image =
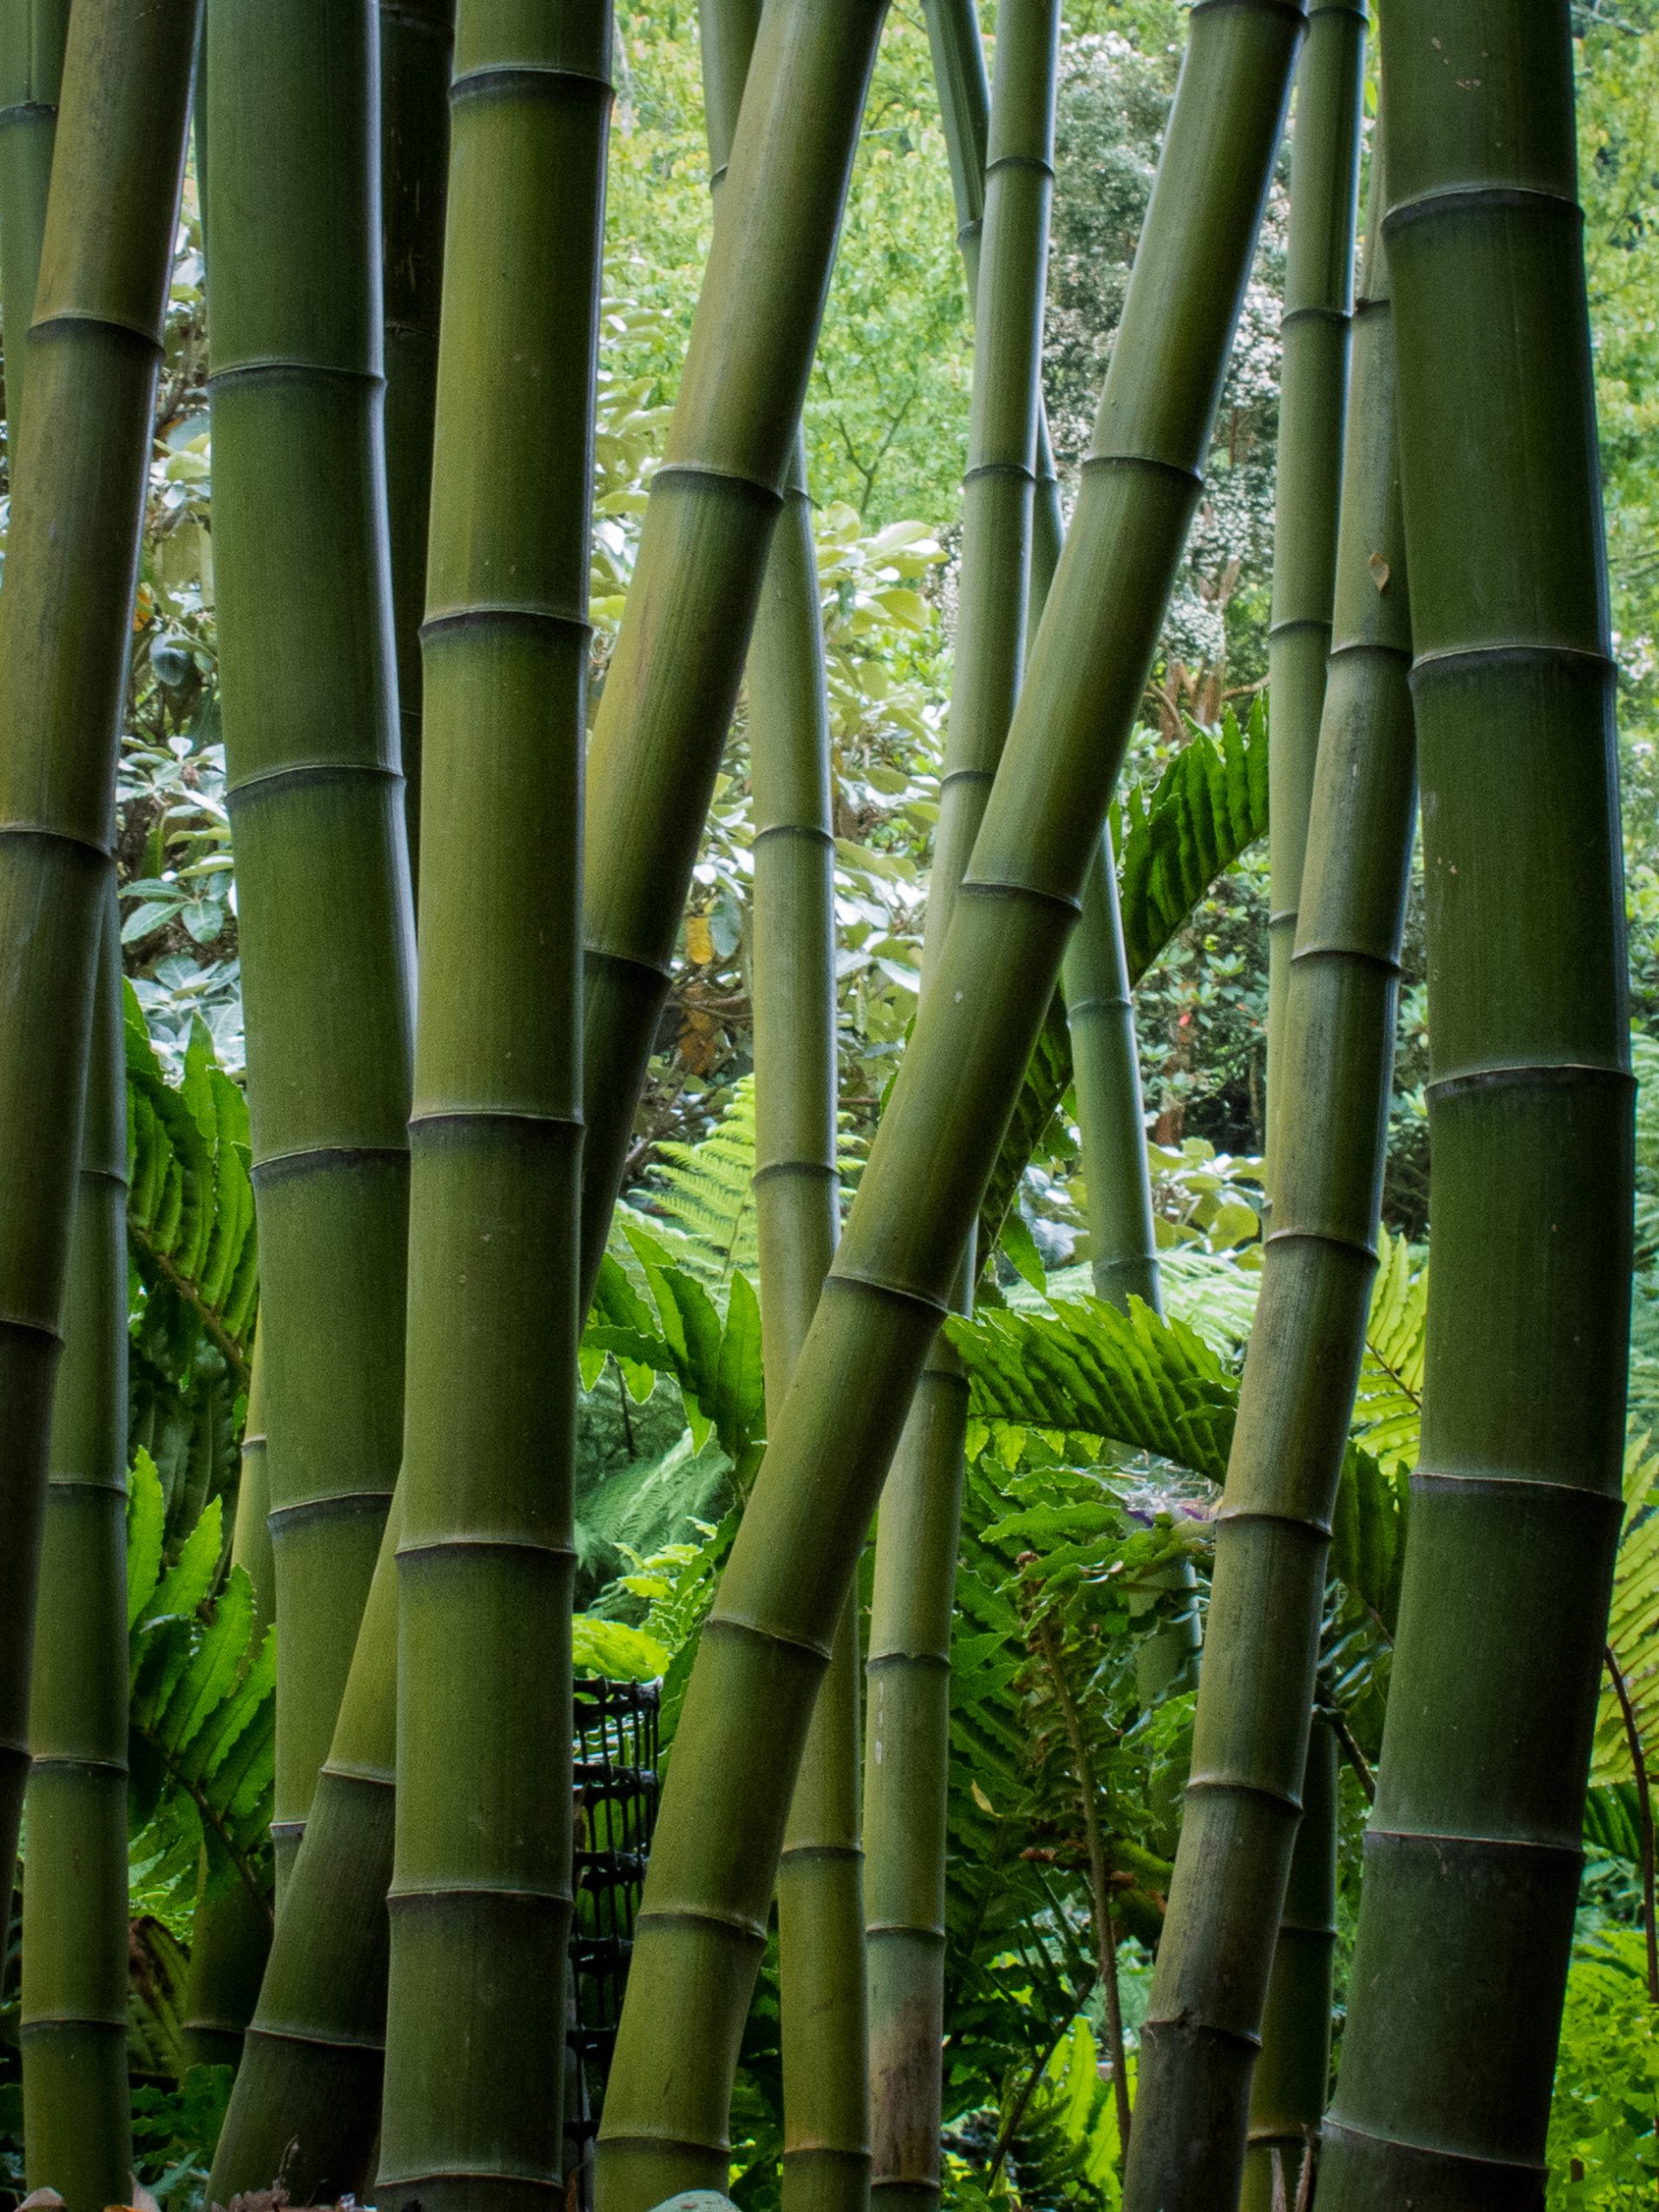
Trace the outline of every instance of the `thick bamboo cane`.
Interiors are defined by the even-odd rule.
[[[418,883],[421,747],[423,685],[420,632],[424,612],[445,212],[449,153],[449,99],[456,0],[379,0],[380,132],[383,216],[385,424],[385,466],[401,753],[411,879]]]
[[[585,909],[587,957],[582,1249],[583,1297],[591,1296],[668,980],[674,944],[725,735],[729,726],[817,335],[868,82],[887,0],[770,0],[763,13],[663,467],[653,478],[639,551],[589,751]]]
[[[1430,979],[1433,1255],[1421,1457],[1336,2105],[1319,2190],[1321,2209],[1534,2206],[1541,2200],[1551,2078],[1578,1892],[1583,1797],[1620,1507],[1631,1243],[1632,1117],[1614,711],[1590,335],[1575,172],[1572,28],[1565,0],[1526,9],[1474,0],[1451,15],[1415,0],[1391,0],[1383,19],[1389,253],[1397,307],[1402,474],[1411,575]]]
[[[261,1267],[265,1400],[279,1635],[275,1839],[279,1901],[329,1741],[401,1450],[412,934],[397,730],[381,419],[382,330],[377,13],[373,0],[209,0],[207,43],[213,184],[208,207],[213,315],[215,564],[223,705],[238,894]]]
[[[1309,0],[1307,36],[1300,63],[1291,132],[1290,207],[1283,312],[1272,608],[1269,634],[1269,983],[1268,1040],[1268,1144],[1269,1189],[1277,1147],[1274,1100],[1281,1074],[1284,1009],[1297,923],[1332,624],[1347,383],[1366,17],[1363,0]]]
[[[378,2204],[438,2212],[544,2202],[562,2190],[565,1953],[572,1907],[570,1637],[581,1123],[581,791],[588,641],[588,579],[611,29],[608,0],[557,0],[528,14],[512,0],[462,0],[458,13],[426,619],[426,784],[433,831],[425,846],[410,1221],[408,1385],[398,1588],[397,1800]]]
[[[798,442],[760,601],[747,666],[747,730],[753,807],[753,972],[756,1116],[755,1198],[767,1403],[779,1406],[834,1250],[839,1227],[835,887],[830,753],[820,594],[803,442]],[[814,1709],[779,1868],[779,1996],[784,2093],[783,2196],[786,2212],[858,2212],[868,2204],[870,2166],[861,1846],[859,1829],[860,1630],[855,1598],[849,1594],[829,1674]],[[711,175],[717,187],[727,166],[759,19],[759,0],[704,0],[700,20]]]
[[[1126,2183],[1126,2206],[1187,2212],[1235,2199],[1244,2153],[1250,2083],[1298,1821],[1332,1512],[1363,1344],[1385,1156],[1401,938],[1414,804],[1409,619],[1399,505],[1391,329],[1382,255],[1369,256],[1346,441],[1332,652],[1325,690],[1297,944],[1288,985],[1282,1083],[1287,1109],[1277,1191],[1222,1507],[1185,1818],[1142,2044],[1136,2132]]]
[[[968,1391],[957,1355],[941,1336],[931,1351],[884,1490],[877,1536],[870,1630],[865,1802],[874,2201],[926,2212],[939,2200],[944,1986],[946,1812],[950,1690],[950,1641],[957,1560]],[[1000,14],[977,252],[975,371],[969,436],[958,617],[945,760],[925,935],[922,999],[925,1004],[1012,717],[1023,671],[1040,423],[1040,379],[1059,16],[1057,0],[1009,0]],[[975,1257],[970,1236],[952,1299],[957,1311],[970,1311]]]
[[[702,1642],[658,1826],[599,2150],[603,2212],[642,2212],[675,2187],[722,2179],[730,2085],[805,1728],[862,1541],[911,1395],[955,1282],[977,1203],[1056,982],[1062,953],[1140,699],[1192,505],[1274,149],[1301,18],[1300,8],[1228,0],[1194,11],[1191,42],[1085,478],[1002,762],[940,958]]]
[[[25,342],[33,312],[42,245],[70,10],[69,0],[7,0],[0,9],[0,333],[4,339],[6,420],[11,459],[16,461],[28,351]]]
[[[54,168],[28,357],[31,410],[14,457],[12,515],[0,613],[0,1112],[8,1165],[0,1195],[0,1872],[8,1918],[28,1752],[29,1669],[53,1389],[73,1209],[99,943],[113,876],[114,778],[161,338],[180,188],[196,16],[195,0],[162,0],[140,12],[118,0],[78,0],[67,53]]]
[[[65,1312],[65,1351],[55,1391],[30,1714],[27,1879],[24,1895],[21,2032],[26,2160],[29,2187],[54,2189],[72,2212],[99,2212],[127,2198],[131,2154],[127,2066],[127,1662],[126,1534],[127,1358],[126,1141],[118,918],[112,883],[108,890],[99,962],[77,1206]]]
[[[200,1891],[193,1920],[187,2018],[182,2031],[187,2059],[193,2064],[239,2066],[247,2026],[255,2009],[271,1940],[271,1914],[238,1879],[216,1897]],[[257,1337],[251,1360],[231,1560],[247,1573],[252,1585],[255,1628],[261,1634],[275,1616],[274,1568],[270,1529],[261,1357]]]

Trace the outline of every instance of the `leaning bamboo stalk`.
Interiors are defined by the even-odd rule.
[[[1551,2080],[1578,1894],[1583,1802],[1620,1508],[1631,1248],[1632,1115],[1614,709],[1591,345],[1575,171],[1572,27],[1565,2],[1524,10],[1477,0],[1454,12],[1393,0],[1384,17],[1389,248],[1397,309],[1402,472],[1412,593],[1430,983],[1433,1252],[1421,1453],[1342,2059],[1319,2188],[1321,2212],[1392,2204],[1534,2205],[1541,2200]]]
[[[1299,68],[1291,136],[1290,203],[1281,345],[1272,610],[1268,641],[1270,751],[1268,1081],[1268,1142],[1269,1191],[1277,1147],[1274,1099],[1281,1085],[1282,1031],[1289,968],[1295,940],[1332,622],[1351,335],[1350,326],[1366,22],[1364,0],[1309,0],[1307,35]]]
[[[449,148],[449,96],[456,0],[379,0],[380,135],[383,217],[385,420],[385,468],[401,756],[411,879],[418,883],[421,751],[423,683],[420,632],[424,611],[445,211]]]
[[[722,2179],[729,2092],[801,1745],[863,1539],[914,1387],[953,1288],[981,1193],[1058,976],[1062,951],[1138,707],[1192,505],[1280,127],[1300,19],[1298,10],[1232,0],[1194,12],[1190,46],[1080,498],[1001,764],[941,955],[697,1654],[657,1833],[599,2149],[602,2212],[641,2212],[677,2187]]]
[[[24,1893],[21,2034],[26,2160],[29,2188],[54,2190],[71,2212],[96,2212],[128,2196],[131,2153],[127,2068],[127,1674],[126,1535],[127,1351],[126,1146],[118,917],[111,884],[102,931],[65,1324],[65,1353],[56,1380],[31,1702],[27,1881]]]
[[[7,1173],[0,1192],[0,1874],[8,1916],[25,1776],[29,1669],[52,1401],[73,1205],[100,931],[114,875],[114,778],[161,340],[182,166],[196,0],[163,0],[141,12],[111,0],[79,0],[71,28],[35,314],[28,340],[31,407],[14,461],[13,507],[0,614],[0,1127],[5,1130]]]
[[[753,810],[753,974],[756,1135],[755,1202],[767,1403],[779,1406],[834,1250],[839,1227],[835,871],[830,734],[820,594],[803,441],[798,440],[759,605],[747,666],[747,734]],[[779,2001],[784,2096],[783,2199],[786,2212],[860,2212],[868,2202],[870,2162],[861,1847],[859,1830],[860,1628],[855,1599],[849,1595],[830,1671],[815,1707],[779,1868]],[[759,0],[705,0],[699,16],[712,184],[717,188],[727,167],[760,16]]]
[[[205,1854],[192,1929],[188,2010],[181,2033],[189,2063],[239,2066],[248,2024],[256,2006],[272,1936],[270,1910],[239,1879],[215,1896],[205,1889],[207,1863]],[[251,1358],[231,1558],[248,1576],[252,1588],[254,1633],[261,1634],[275,1617],[274,1566],[270,1531],[261,1355],[257,1337]]]
[[[1286,1109],[1274,1204],[1222,1505],[1183,1827],[1142,2043],[1137,2126],[1126,2183],[1126,2207],[1190,2212],[1236,2197],[1245,2147],[1249,2088],[1298,1821],[1333,1508],[1363,1346],[1385,1157],[1401,941],[1414,809],[1410,633],[1395,435],[1395,379],[1385,262],[1374,238],[1357,325],[1344,463],[1332,652],[1325,690],[1297,943],[1288,982],[1281,1086]]]
[[[584,1303],[591,1296],[661,1008],[692,868],[739,683],[815,347],[866,90],[887,1],[769,0],[760,23],[664,463],[652,480],[636,568],[589,747],[585,912],[587,953],[582,1261]]]
[[[382,334],[377,11],[372,0],[209,0],[207,65],[214,179],[207,211],[212,275],[215,561],[222,698],[238,883],[261,1266],[270,1484],[282,1658],[277,1687],[276,1848],[279,1901],[330,1738],[401,1450],[412,934],[397,743],[381,430]]]
[[[589,526],[612,21],[605,0],[557,0],[527,19],[491,0],[461,0],[458,14],[426,620],[426,782],[433,824],[423,868],[410,1224],[408,1374],[398,1576],[397,1782],[378,2203],[438,2212],[562,2189],[565,1952],[572,1910],[570,1643],[581,1122],[580,802],[588,660]]]
[[[33,314],[43,238],[70,10],[69,0],[7,0],[0,9],[0,328],[5,346],[5,403],[9,444],[14,465],[17,454],[28,353],[25,340]]]
[[[884,1491],[878,1526],[869,1643],[865,1800],[873,2199],[886,2206],[932,2208],[939,2200],[944,2016],[945,1872],[950,1689],[950,1637],[955,1594],[968,1393],[958,1356],[941,1336],[929,1354]],[[1041,410],[1040,381],[1059,17],[1057,0],[1007,0],[1000,16],[986,149],[958,614],[947,742],[924,944],[922,1001],[925,1005],[1018,696],[1024,660]],[[971,1311],[975,1256],[970,1236],[952,1299],[956,1311]]]

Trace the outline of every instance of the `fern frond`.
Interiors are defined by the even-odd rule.
[[[1627,1450],[1624,1473],[1625,1522],[1616,1564],[1606,1640],[1624,1677],[1650,1776],[1659,1781],[1659,1457],[1645,1435],[1632,1439]],[[1597,1785],[1633,1783],[1634,1770],[1624,1717],[1610,1681],[1604,1677],[1595,1733],[1591,1779]]]

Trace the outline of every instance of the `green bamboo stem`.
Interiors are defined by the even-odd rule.
[[[753,806],[753,975],[756,1114],[755,1201],[767,1403],[779,1406],[835,1249],[839,1226],[835,886],[830,747],[820,597],[804,442],[798,439],[752,635],[747,670],[748,741]],[[786,2212],[863,2212],[870,2191],[868,2031],[859,1796],[860,1629],[855,1598],[849,1594],[826,1680],[813,1712],[779,1867],[779,1999],[784,2090],[783,2199]],[[712,181],[718,185],[727,168],[760,11],[757,0],[706,0],[699,16]]]
[[[1291,136],[1290,208],[1283,311],[1272,607],[1269,633],[1269,985],[1268,1036],[1268,1145],[1269,1188],[1279,1142],[1274,1103],[1281,1084],[1284,1010],[1300,903],[1332,623],[1351,334],[1350,322],[1366,23],[1364,0],[1309,0],[1307,35],[1300,61]]]
[[[1193,11],[1191,43],[1081,493],[1006,750],[950,927],[698,1651],[659,1821],[600,2142],[602,2212],[644,2212],[677,2188],[722,2180],[730,2087],[806,1725],[866,1532],[914,1387],[957,1280],[975,1211],[1057,980],[1062,952],[1139,703],[1192,505],[1278,133],[1301,17],[1298,9],[1236,0]]]
[[[588,581],[611,22],[604,0],[562,0],[528,13],[513,0],[460,0],[425,629],[427,784],[434,825],[423,868],[410,1213],[403,1535],[398,1552],[397,1782],[378,2204],[444,2212],[544,2202],[562,2190],[565,1952],[572,1910],[570,1621],[581,1141],[580,798],[588,647]]]
[[[1389,252],[1396,289],[1402,470],[1416,657],[1413,680],[1421,759],[1431,1023],[1433,1260],[1421,1456],[1342,2060],[1319,2188],[1321,2209],[1535,2205],[1541,2200],[1551,2078],[1578,1892],[1583,1798],[1620,1508],[1631,1240],[1632,1135],[1617,771],[1592,370],[1575,174],[1572,29],[1565,2],[1524,10],[1476,0],[1450,16],[1414,0],[1392,0],[1384,21]]]
[[[16,462],[27,358],[26,336],[33,314],[43,237],[70,10],[69,0],[7,0],[0,9],[0,335],[4,341],[6,419],[11,456]]]
[[[222,2205],[280,2177],[297,2203],[327,2204],[365,2191],[379,2125],[388,1975],[387,1896],[393,1865],[397,1661],[397,1551],[402,1523],[401,1487],[387,1518],[328,1759],[318,1777],[313,1812],[297,1853],[208,2182],[206,2202]]]
[[[1141,2047],[1139,2113],[1124,2200],[1133,2212],[1194,2212],[1236,2198],[1245,2149],[1249,2088],[1299,1817],[1332,1517],[1363,1349],[1376,1247],[1389,1103],[1399,953],[1414,818],[1414,742],[1408,681],[1410,633],[1394,429],[1394,367],[1385,264],[1374,239],[1357,323],[1345,451],[1332,657],[1322,716],[1297,944],[1288,985],[1281,1091],[1287,1105],[1274,1205],[1222,1506],[1183,1828]]]
[[[181,181],[195,0],[162,0],[140,12],[118,0],[78,0],[67,53],[55,167],[28,352],[31,405],[14,459],[12,515],[0,613],[0,1117],[10,1165],[0,1198],[0,1872],[7,1921],[26,1771],[29,1671],[52,1402],[73,1209],[99,944],[113,875],[114,779],[160,344]]]
[[[661,1008],[696,849],[735,700],[817,340],[862,107],[887,0],[768,0],[760,28],[663,466],[654,476],[628,600],[596,718],[588,762],[582,1278],[584,1306],[591,1296]]]
[[[950,1631],[956,1581],[968,1392],[958,1355],[942,1337],[930,1351],[881,1499],[872,1599],[866,1752],[867,1942],[869,1977],[873,2202],[931,2212],[940,2196]],[[950,710],[924,944],[922,1001],[925,1004],[1012,718],[1023,669],[1041,410],[1040,376],[1059,20],[1058,0],[1007,0],[999,19],[976,258],[976,356],[963,498],[963,536]],[[952,1301],[957,1311],[971,1311],[974,1251],[970,1235]]]
[[[1329,2085],[1335,1929],[1338,1744],[1333,1730],[1316,1718],[1311,1729],[1298,1823],[1263,2013],[1261,2052],[1253,2074],[1240,2212],[1272,2212],[1299,2203],[1303,2167],[1318,2130]]]
[[[239,2066],[247,2026],[256,2006],[271,1939],[271,1915],[239,1879],[215,1897],[199,1890],[192,1930],[188,2012],[181,2032],[188,2063]],[[257,1336],[251,1362],[232,1548],[232,1563],[248,1573],[253,1590],[254,1624],[261,1634],[275,1616],[275,1573],[270,1537],[262,1379],[263,1361]]]
[[[21,2033],[28,2183],[54,2190],[72,2212],[98,2212],[128,2197],[131,2153],[127,2070],[126,1556],[127,1319],[126,1145],[118,916],[110,885],[100,946],[79,1184],[65,1313],[65,1351],[55,1391],[30,1714],[28,1874],[24,1895]]]
[[[277,1686],[276,1845],[278,1905],[332,1732],[401,1451],[412,934],[397,730],[381,428],[382,340],[377,13],[372,0],[209,0],[207,68],[214,182],[207,212],[213,283],[214,542],[222,697],[238,882],[261,1266],[271,1521],[283,1656]]]
[[[411,879],[417,883],[423,682],[420,634],[424,611],[446,195],[449,153],[449,90],[457,0],[379,0],[380,131],[383,216],[385,423],[385,467],[401,754]]]

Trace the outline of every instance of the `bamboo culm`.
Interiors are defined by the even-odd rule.
[[[798,441],[760,601],[747,665],[747,733],[753,808],[753,971],[756,1116],[755,1201],[766,1401],[779,1406],[834,1250],[839,1226],[835,887],[830,745],[819,587],[804,442]],[[861,2212],[868,2202],[870,2169],[867,2004],[859,1795],[861,1625],[850,1595],[812,1718],[779,1868],[779,2004],[784,2092],[784,2212]],[[760,16],[758,0],[705,0],[699,17],[712,181],[717,188],[727,164]]]
[[[565,1955],[572,1910],[571,1672],[581,1119],[581,789],[588,660],[589,528],[611,35],[609,6],[564,0],[526,14],[502,0],[460,0],[425,624],[426,787],[433,826],[423,870],[410,1224],[408,1368],[398,1589],[397,1791],[378,2204],[438,2212],[544,2202],[562,2189]]]
[[[699,1649],[659,1820],[601,2137],[599,2173],[602,2212],[643,2212],[677,2187],[721,2183],[730,2088],[805,1729],[858,1556],[912,1393],[957,1279],[977,1204],[1058,975],[1061,956],[1141,698],[1191,511],[1282,118],[1300,11],[1232,0],[1195,11],[1185,61],[1079,499],[996,780],[942,952]]]
[[[847,0],[830,10],[811,0],[768,0],[759,29],[663,467],[654,474],[629,596],[598,709],[588,760],[582,1280],[584,1306],[597,1275],[707,810],[737,693],[822,316],[863,103],[887,0]]]
[[[98,2212],[128,2197],[131,2152],[127,2063],[127,1667],[126,1541],[127,1354],[126,1144],[118,913],[110,885],[99,952],[79,1185],[65,1318],[65,1350],[55,1390],[31,1701],[27,1876],[23,1907],[21,2041],[28,2184],[54,2190],[71,2212]]]
[[[874,2202],[929,2212],[939,2198],[944,2013],[944,1891],[950,1709],[950,1643],[958,1548],[968,1390],[957,1353],[941,1336],[930,1352],[881,1498],[872,1599],[865,1785]],[[1040,419],[1040,378],[1059,16],[1057,0],[1008,0],[999,18],[978,247],[974,378],[964,493],[961,586],[946,750],[925,933],[922,996],[925,1003],[1018,697],[1025,652]],[[952,1303],[970,1311],[975,1255],[969,1237]]]
[[[206,62],[213,186],[207,208],[212,282],[215,567],[222,695],[246,1012],[250,1108],[259,1231],[268,1457],[279,1636],[275,1838],[278,1908],[334,1721],[401,1450],[413,937],[397,742],[381,413],[383,333],[377,6],[366,0],[209,0]]]
[[[239,2066],[247,2025],[254,2012],[271,1940],[271,1912],[239,1879],[213,1895],[206,1889],[207,1863],[205,1853],[192,1930],[188,2009],[181,2036],[189,2064]],[[257,1336],[251,1358],[231,1554],[232,1565],[247,1573],[252,1588],[254,1628],[261,1634],[275,1617],[274,1567],[270,1529],[261,1357]]]
[[[33,314],[45,223],[70,10],[69,0],[7,0],[0,9],[0,330],[4,340],[6,424],[10,451],[15,462],[22,415],[28,331]]]
[[[1246,2144],[1249,2089],[1298,1824],[1332,1515],[1363,1344],[1376,1251],[1390,1092],[1399,957],[1414,815],[1414,756],[1408,680],[1411,636],[1395,437],[1395,379],[1385,262],[1374,236],[1357,327],[1345,449],[1332,658],[1322,715],[1297,943],[1288,982],[1281,1082],[1286,1109],[1274,1203],[1222,1504],[1184,1821],[1141,2046],[1139,2107],[1124,2197],[1132,2212],[1192,2212],[1236,2198]]]
[[[1351,335],[1351,309],[1366,23],[1363,0],[1309,0],[1307,35],[1299,68],[1291,137],[1290,203],[1283,315],[1272,601],[1268,643],[1269,755],[1269,972],[1267,1153],[1269,1196],[1276,1149],[1284,1010],[1298,915],[1332,625]]]
[[[1572,22],[1564,0],[1524,10],[1475,0],[1450,16],[1416,0],[1392,0],[1383,20],[1388,248],[1395,294],[1402,473],[1416,662],[1412,674],[1423,789],[1433,1243],[1421,1452],[1337,2097],[1325,2132],[1320,2212],[1535,2205],[1542,2200],[1552,2075],[1579,1889],[1583,1800],[1620,1510],[1632,1229],[1632,1105],[1614,711],[1591,346],[1576,181]]]
[[[11,1169],[0,1192],[0,1872],[7,1922],[28,1761],[29,1683],[53,1394],[74,1206],[99,946],[114,877],[114,781],[158,364],[181,183],[197,10],[194,0],[162,0],[139,12],[115,0],[78,0],[67,48],[55,162],[27,356],[31,407],[13,454],[13,501],[0,620],[0,1110]]]
[[[449,105],[456,0],[379,0],[380,123],[384,299],[385,451],[401,760],[411,880],[418,884],[421,750],[423,684],[420,635],[424,610],[445,210],[449,153]]]

